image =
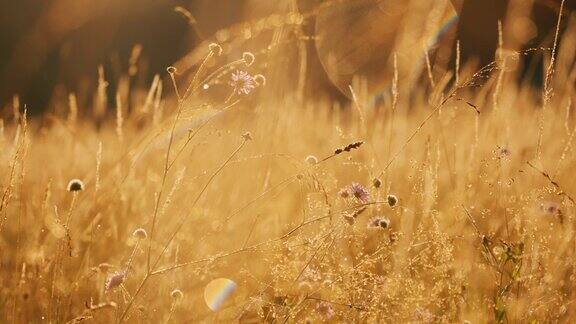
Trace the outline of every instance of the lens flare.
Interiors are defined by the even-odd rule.
[[[459,18],[459,16],[455,13],[450,16],[444,19],[440,27],[434,35],[428,42],[428,46],[431,47],[435,45],[440,42],[443,38],[451,29],[455,27],[458,22]]]
[[[204,298],[207,305],[211,310],[215,312],[219,310],[222,305],[230,296],[237,288],[237,284],[233,281],[229,279],[225,278],[218,278],[208,283],[205,289],[204,294]]]

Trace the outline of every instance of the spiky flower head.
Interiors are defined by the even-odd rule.
[[[84,190],[84,183],[79,179],[73,179],[68,183],[67,190],[71,192],[76,192]]]
[[[349,187],[348,189],[351,195],[352,195],[357,199],[363,203],[367,203],[369,200],[370,194],[368,190],[365,187],[358,183],[352,183]]]
[[[231,78],[230,85],[234,88],[234,92],[240,95],[247,95],[251,93],[256,87],[256,83],[253,76],[252,76],[246,71],[237,70],[236,72],[232,73]]]

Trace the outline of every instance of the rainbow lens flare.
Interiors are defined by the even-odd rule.
[[[206,285],[204,293],[204,298],[207,305],[211,310],[215,312],[219,310],[222,305],[230,296],[237,288],[237,284],[233,281],[229,279],[225,278],[220,278],[213,280]]]

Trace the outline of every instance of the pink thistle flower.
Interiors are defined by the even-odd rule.
[[[367,203],[369,200],[370,193],[369,192],[365,187],[358,183],[352,183],[349,187],[348,189],[351,195],[352,195],[363,203]]]
[[[256,83],[253,76],[248,73],[249,72],[237,70],[234,74],[232,72],[230,84],[234,89],[235,92],[239,95],[247,95],[251,93],[256,87]]]

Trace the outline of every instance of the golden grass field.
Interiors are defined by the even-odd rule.
[[[424,78],[418,87],[407,89],[393,76],[384,100],[374,106],[359,81],[352,102],[341,104],[298,91],[298,78],[283,78],[282,57],[299,53],[286,50],[269,54],[244,54],[220,56],[220,45],[200,46],[206,64],[195,67],[194,80],[186,79],[172,68],[151,86],[129,89],[135,108],[128,113],[120,93],[115,107],[107,107],[102,83],[93,107],[77,107],[73,96],[58,103],[58,109],[31,118],[17,99],[0,124],[0,256],[0,322],[35,323],[93,322],[176,323],[204,322],[279,323],[356,322],[475,323],[498,322],[523,323],[573,322],[576,318],[576,231],[574,215],[576,191],[574,138],[576,134],[574,38],[569,36],[554,54],[547,52],[545,89],[520,84],[506,66],[516,61],[513,55],[492,65],[489,72],[462,78],[454,87],[438,81],[432,89]],[[204,296],[206,286],[217,277],[233,280],[238,286],[216,312],[207,307]],[[236,70],[247,70],[255,88],[238,83],[228,84]],[[224,91],[207,94],[215,81]],[[178,95],[174,90],[169,74],[176,80]],[[213,77],[208,75],[223,66]]]

